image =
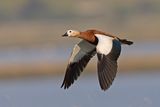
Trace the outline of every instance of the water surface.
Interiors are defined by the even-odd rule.
[[[98,83],[97,76],[83,76],[83,75],[76,81],[74,85],[67,90],[61,89],[60,86],[63,79],[63,76],[57,77],[37,77],[21,79],[9,80],[1,80],[0,83],[0,107],[108,107],[159,107],[160,105],[160,73],[154,73],[152,74],[123,74],[117,75],[117,77],[110,89],[106,91],[101,91]]]

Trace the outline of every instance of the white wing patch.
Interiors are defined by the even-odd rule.
[[[88,42],[84,40],[81,40],[79,43],[74,46],[71,56],[69,62],[77,62],[78,61],[84,56],[88,53],[95,49],[95,45],[93,45]]]
[[[99,34],[95,34],[95,35],[98,39],[98,43],[96,48],[98,53],[100,53],[106,55],[110,53],[112,48],[113,42],[113,38],[111,37],[109,37],[105,35]]]
[[[78,57],[81,57],[81,56],[78,56],[75,58],[76,55],[80,52],[80,47],[76,44],[73,49],[69,62],[75,62],[78,61],[78,59],[80,59],[80,58],[78,58]],[[80,55],[81,55],[81,54]],[[83,55],[82,56],[83,56]]]

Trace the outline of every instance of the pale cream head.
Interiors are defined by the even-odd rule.
[[[76,30],[69,30],[62,36],[74,37],[78,37],[80,34],[80,32]]]

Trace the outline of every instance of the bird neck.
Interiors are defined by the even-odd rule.
[[[98,41],[97,37],[92,33],[90,32],[80,32],[80,35],[78,37],[87,41],[92,44],[97,45]]]

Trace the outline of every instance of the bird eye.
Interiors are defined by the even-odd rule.
[[[73,32],[71,31],[70,29],[69,33]]]

